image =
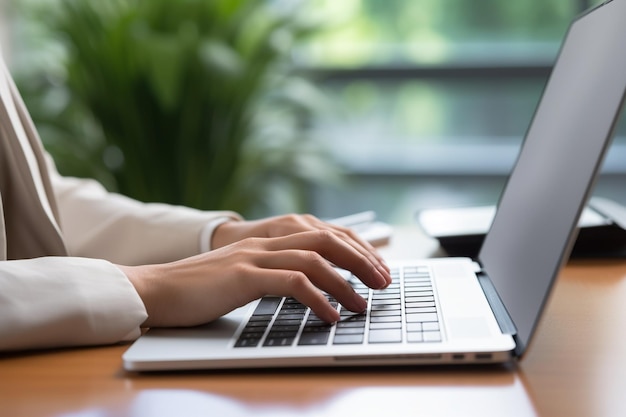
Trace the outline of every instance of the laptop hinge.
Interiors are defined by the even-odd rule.
[[[485,272],[478,272],[476,275],[491,308],[495,316],[501,330],[503,334],[515,335],[517,331],[513,321],[508,313],[491,280]]]

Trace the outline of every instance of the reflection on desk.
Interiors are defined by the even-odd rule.
[[[356,388],[339,393],[327,400],[312,404],[299,406],[272,404],[248,404],[235,398],[202,391],[161,389],[150,389],[141,391],[126,404],[118,404],[115,409],[94,407],[70,413],[67,417],[116,417],[120,416],[137,417],[143,416],[158,417],[184,416],[189,417],[224,416],[233,417],[256,416],[288,417],[347,416],[354,415],[365,416],[411,416],[415,415],[434,416],[481,416],[485,417],[518,416],[534,416],[536,413],[520,382],[512,377],[512,384],[487,387],[468,386],[382,387]]]

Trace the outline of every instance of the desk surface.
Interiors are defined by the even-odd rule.
[[[546,312],[527,354],[519,363],[505,366],[347,369],[233,371],[139,374],[125,372],[121,365],[121,355],[128,346],[115,346],[27,353],[0,357],[0,415],[13,417],[62,416],[159,416],[252,415],[257,416],[368,415],[437,415],[524,416],[537,414],[543,416],[626,416],[626,322],[626,260],[577,260],[569,263],[561,275]],[[390,258],[425,255],[436,249],[436,245],[427,241],[415,229],[402,229],[383,252]]]

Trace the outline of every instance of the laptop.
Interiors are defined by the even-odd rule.
[[[477,258],[437,258],[389,263],[395,281],[385,290],[368,290],[344,270],[345,276],[368,301],[368,310],[362,314],[354,314],[337,305],[342,318],[334,325],[323,324],[305,307],[292,298],[267,297],[244,306],[209,324],[193,328],[151,329],[134,342],[122,356],[125,369],[135,371],[276,367],[400,365],[487,363],[519,360],[526,352],[555,281],[572,248],[580,215],[588,199],[613,136],[626,94],[626,0],[612,0],[595,7],[572,22],[528,130],[514,168],[499,201],[496,213]]]

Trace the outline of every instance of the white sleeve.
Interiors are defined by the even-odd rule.
[[[107,261],[70,257],[45,257],[26,260],[0,261],[0,351],[87,345],[109,344],[136,338],[140,333],[140,327],[147,317],[145,308],[138,294],[126,276],[116,267]]]
[[[211,245],[213,233],[218,226],[224,223],[232,220],[232,218],[227,216],[222,216],[214,219],[207,223],[202,230],[199,243],[200,247],[200,252],[203,253],[207,252],[213,249]]]
[[[117,264],[132,265],[167,262],[195,255],[202,252],[203,239],[209,238],[215,228],[224,219],[242,219],[238,214],[228,211],[202,211],[186,207],[155,203],[142,203],[118,194],[108,192],[98,183],[92,180],[62,177],[54,171],[51,175],[59,209],[61,229],[69,251],[71,255],[106,259]]]

